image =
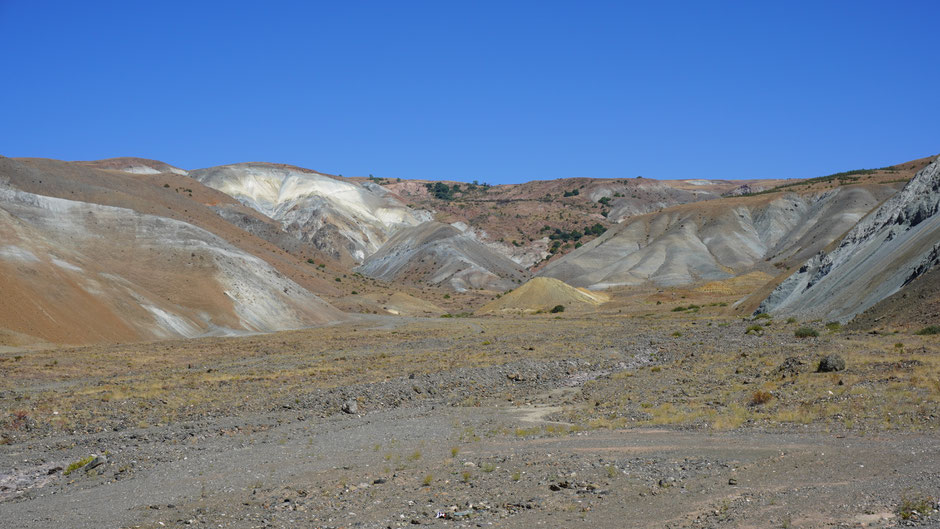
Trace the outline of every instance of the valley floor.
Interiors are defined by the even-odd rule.
[[[940,526],[936,500],[940,492],[940,343],[935,336],[852,333],[815,323],[819,338],[795,338],[796,323],[735,319],[713,305],[685,311],[638,314],[574,314],[441,319],[371,318],[352,324],[259,336],[32,351],[0,350],[0,512],[3,527],[403,527],[415,525],[450,527],[827,527]],[[843,371],[816,373],[816,363],[826,354],[838,354],[847,364]],[[94,468],[72,468],[94,453],[107,460]]]

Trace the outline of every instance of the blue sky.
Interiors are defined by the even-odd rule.
[[[0,154],[77,160],[140,155],[190,169],[243,161],[275,161],[346,175],[512,182],[565,177],[733,178],[808,177],[856,168],[880,166],[940,153],[940,33],[935,28],[940,2],[549,2],[366,2],[56,2],[0,0],[0,40],[5,76],[0,82]]]

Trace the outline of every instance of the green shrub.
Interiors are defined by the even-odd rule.
[[[95,456],[90,456],[74,462],[69,465],[64,471],[64,475],[68,475],[77,470],[82,468],[93,460]]]
[[[818,337],[819,333],[814,329],[807,327],[799,327],[794,333],[795,336],[799,338]]]
[[[919,335],[933,335],[940,334],[940,326],[936,325],[931,325],[921,329],[914,334]]]
[[[560,313],[565,311],[565,307],[564,306],[559,304],[559,305],[554,306],[550,311],[550,313]]]
[[[762,334],[763,332],[763,327],[758,324],[754,324],[749,326],[746,329],[745,334]]]

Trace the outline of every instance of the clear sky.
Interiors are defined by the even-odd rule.
[[[868,1],[533,2],[483,1],[173,2],[0,0],[0,47],[4,74],[0,82],[0,154],[76,160],[124,156],[155,158],[188,169],[245,161],[283,162],[345,175],[511,182],[566,177],[731,178],[808,177],[856,168],[883,166],[940,152],[940,2]]]

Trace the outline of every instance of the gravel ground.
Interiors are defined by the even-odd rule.
[[[739,360],[738,347],[755,352],[789,343],[784,334],[744,335],[745,321],[723,327],[686,324],[681,338],[669,334],[676,325],[640,325],[645,334],[623,336],[626,328],[548,320],[544,324],[569,339],[553,354],[528,354],[530,333],[548,335],[536,326],[498,336],[497,363],[474,356],[482,334],[494,336],[492,320],[466,321],[466,335],[442,325],[452,335],[428,333],[427,322],[401,321],[394,339],[386,326],[375,335],[388,343],[383,354],[442,348],[467,339],[467,365],[443,364],[437,369],[390,365],[385,376],[331,387],[316,384],[288,398],[276,391],[242,396],[259,400],[246,406],[231,398],[232,409],[182,414],[164,424],[137,426],[122,418],[122,401],[101,402],[102,418],[65,432],[26,416],[20,425],[7,418],[5,444],[0,445],[0,515],[3,527],[348,527],[379,528],[423,525],[458,527],[940,527],[936,499],[940,494],[940,435],[920,421],[909,429],[831,426],[829,419],[803,424],[769,424],[765,417],[723,432],[691,419],[660,427],[642,420],[638,399],[664,399],[669,406],[718,384],[707,376],[671,375],[682,369],[714,370],[701,344],[721,339]],[[793,346],[764,362],[773,366],[741,377],[783,378],[777,400],[796,392],[801,378],[814,377],[808,368],[813,352],[842,347],[821,342]],[[87,374],[57,381],[27,379],[6,385],[0,398],[21,405],[30,391],[57,391],[77,395],[102,382]],[[610,402],[618,392],[636,396],[622,411],[627,427],[593,427],[573,419],[611,413]],[[292,357],[278,357],[278,350],[293,350],[290,336],[272,334],[262,346],[265,361],[293,370]],[[370,357],[356,357],[372,338],[361,328],[345,353],[368,372]],[[200,368],[242,370],[227,357],[201,358]],[[93,454],[102,457],[89,466],[65,471]],[[845,380],[860,361],[850,355]],[[916,376],[932,376],[920,362]],[[917,411],[928,418],[934,409],[923,406]],[[885,368],[875,361],[875,373],[882,377]],[[332,329],[338,339],[352,330]],[[926,345],[918,358],[936,353]],[[909,364],[890,364],[902,374]],[[422,325],[420,332],[408,334],[411,325]]]

